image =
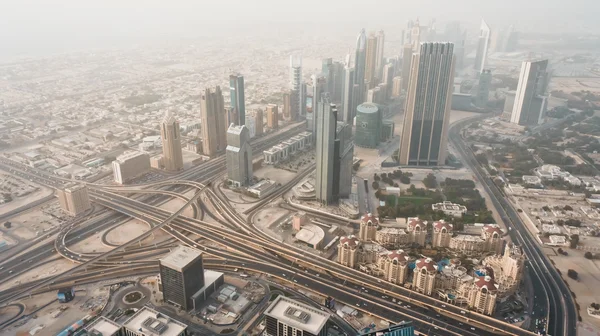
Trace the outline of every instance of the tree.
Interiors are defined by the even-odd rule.
[[[411,181],[410,177],[406,176],[407,175],[402,175],[400,178],[400,182],[403,184],[410,184],[411,182]]]
[[[560,226],[563,226],[565,224],[564,220],[560,219],[558,219],[556,224]]]
[[[569,205],[565,205],[563,209],[566,211],[573,211],[573,208]]]
[[[374,190],[378,190],[379,188],[379,183],[377,181],[373,181],[372,183],[372,187]]]
[[[569,269],[567,274],[568,274],[569,277],[575,280],[579,279],[578,278],[578,274],[575,270],[571,269]]]
[[[437,187],[437,181],[435,175],[429,173],[422,181],[427,188],[432,189]]]
[[[9,221],[8,221],[3,224],[6,229],[10,229],[12,227],[12,223]]]
[[[594,255],[590,252],[589,251],[585,253],[584,256],[587,259],[594,259]]]
[[[548,206],[544,206],[543,205],[542,210],[546,212],[550,212],[550,208]]]
[[[572,248],[576,248],[578,246],[579,240],[579,235],[577,234],[572,234],[570,238],[570,247]]]
[[[563,249],[562,248],[558,248],[558,253],[562,255],[563,253]]]
[[[379,175],[375,173],[373,178],[374,178],[375,181],[380,181],[380,176],[377,176]]]

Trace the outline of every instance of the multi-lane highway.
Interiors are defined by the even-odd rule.
[[[474,312],[463,312],[462,309],[368,275],[306,252],[293,246],[283,244],[256,229],[251,220],[253,213],[298,182],[308,170],[264,200],[257,203],[247,214],[247,218],[236,212],[219,191],[206,188],[207,182],[222,174],[222,158],[218,158],[190,171],[181,173],[170,180],[136,187],[168,187],[167,191],[162,191],[162,195],[154,195],[141,200],[124,196],[100,185],[90,184],[90,196],[95,203],[116,211],[122,215],[106,210],[103,214],[91,219],[96,225],[73,225],[62,230],[54,241],[55,245],[39,246],[43,250],[30,251],[16,259],[2,264],[6,268],[0,271],[16,274],[32,269],[28,265],[53,255],[55,251],[80,264],[67,272],[26,285],[19,286],[13,291],[0,294],[0,301],[7,303],[33,291],[41,291],[64,281],[65,274],[84,278],[80,281],[111,276],[122,276],[135,267],[136,273],[155,271],[157,256],[175,241],[202,249],[209,255],[227,260],[227,267],[243,268],[261,274],[268,274],[294,286],[303,286],[308,290],[315,290],[335,297],[338,301],[356,306],[360,309],[390,321],[414,320],[416,328],[431,335],[531,335],[531,333],[514,326]],[[114,226],[124,219],[133,217],[146,221],[152,230],[106,253],[88,254],[79,254],[69,249],[68,245]],[[185,207],[174,213],[154,206],[180,191],[195,189],[195,196],[187,200],[186,207],[200,203],[199,211],[209,216],[220,217],[218,225],[198,219],[181,215]],[[65,181],[32,168],[23,169],[15,163],[0,161],[0,168],[12,169],[15,174],[51,187],[60,187]],[[163,230],[172,235],[173,239],[154,249],[133,248],[136,242],[148,236],[155,230]],[[224,248],[219,249],[202,246],[198,237],[209,240]],[[258,146],[269,147],[269,141],[281,141],[276,136]],[[208,212],[202,194],[216,213]],[[84,276],[81,270],[88,270]],[[394,299],[401,303],[393,303]]]
[[[465,143],[460,134],[460,129],[474,120],[465,120],[453,125],[449,133],[451,142],[458,151],[463,163],[468,166],[482,183],[484,188],[500,215],[504,223],[509,229],[511,240],[522,247],[528,258],[528,271],[536,289],[536,302],[547,302],[548,322],[548,335],[576,335],[577,314],[574,301],[566,284],[548,258],[541,249],[536,239],[530,233],[520,218],[512,205],[504,196],[487,174],[479,165],[473,154]]]

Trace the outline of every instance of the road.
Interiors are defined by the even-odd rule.
[[[449,133],[451,142],[459,152],[463,163],[467,165],[476,176],[478,180],[482,182],[484,188],[500,215],[505,224],[509,229],[509,234],[513,242],[523,248],[528,258],[527,267],[535,288],[544,290],[536,292],[537,302],[547,301],[548,323],[548,334],[557,335],[576,336],[577,311],[569,289],[548,258],[543,252],[535,237],[531,235],[518,215],[516,210],[505,197],[478,163],[461,136],[459,130],[467,124],[470,120],[465,120],[453,125]],[[543,314],[543,309],[538,312]]]

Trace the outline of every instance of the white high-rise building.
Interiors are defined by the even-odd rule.
[[[120,184],[123,184],[147,173],[150,171],[150,158],[147,153],[135,151],[130,151],[118,156],[112,163],[113,167],[114,181]]]
[[[489,50],[490,46],[491,36],[492,32],[488,24],[482,19],[481,23],[480,32],[476,54],[475,63],[474,67],[478,74],[482,72],[485,68]]]
[[[545,116],[547,101],[546,91],[549,77],[547,72],[548,60],[539,60],[537,61],[524,61],[522,65],[510,121],[523,126],[536,125],[540,124]]]

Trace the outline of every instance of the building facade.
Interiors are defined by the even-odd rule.
[[[453,225],[442,220],[433,223],[433,228],[432,247],[449,247],[451,238],[453,233]]]
[[[365,83],[365,87],[367,90],[373,88],[376,84],[376,75],[377,67],[376,69],[377,61],[377,44],[378,40],[375,34],[371,33],[367,38],[366,50],[365,67],[365,77],[364,79]]]
[[[246,116],[245,101],[244,78],[241,74],[233,74],[229,76],[230,82],[230,103],[232,110],[233,116],[236,116],[229,121],[239,125],[244,125]]]
[[[290,80],[291,92],[290,90],[291,114],[292,120],[298,120],[298,118],[304,118],[306,115],[306,86],[303,82],[302,77],[302,59],[300,55],[292,55],[290,58]]]
[[[200,112],[201,116],[201,128],[202,136],[203,154],[207,156],[212,157],[224,151],[226,147],[226,127],[228,127],[225,122],[225,112],[223,95],[219,86],[218,85],[213,93],[210,89],[206,89],[201,98]]]
[[[427,222],[421,220],[415,217],[416,218],[408,218],[407,229],[410,239],[411,243],[415,243],[421,246],[425,246],[425,241],[427,234]]]
[[[339,242],[338,247],[338,263],[344,266],[352,268],[356,267],[358,263],[358,252],[360,249],[361,244],[359,239],[352,235],[353,236],[342,237]]]
[[[167,171],[178,171],[183,169],[183,160],[181,142],[181,138],[179,124],[172,114],[168,112],[163,120],[161,127],[161,134],[163,157],[162,164]]]
[[[490,48],[491,36],[492,32],[488,24],[482,19],[480,27],[480,32],[478,42],[474,67],[478,74],[482,73],[485,68],[487,60],[489,48]]]
[[[330,315],[319,309],[298,301],[279,295],[272,302],[264,312],[265,318],[265,336],[327,336]]]
[[[540,60],[536,61],[523,61],[521,69],[519,79],[510,121],[518,125],[527,126],[537,125],[541,123],[545,117],[547,105],[547,98],[546,93],[549,79],[548,70],[548,60]]]
[[[275,130],[279,128],[279,119],[278,106],[275,104],[270,104],[266,106],[267,120],[267,127],[273,130]]]
[[[420,258],[415,263],[415,268],[413,272],[413,280],[412,284],[413,290],[430,296],[433,292],[435,287],[435,283],[437,270],[437,264],[432,259],[428,258]]]
[[[409,256],[402,250],[398,250],[379,254],[377,263],[380,270],[381,269],[383,273],[384,280],[399,285],[401,285],[405,283],[407,275],[408,267]]]
[[[368,148],[377,148],[381,137],[381,133],[382,121],[381,112],[377,104],[367,102],[361,104],[357,107],[356,118],[356,123],[355,142],[356,146]]]
[[[253,172],[252,161],[252,149],[250,143],[250,137],[248,129],[245,125],[239,126],[231,125],[227,132],[226,162],[228,179],[229,183],[237,187],[252,185]]]
[[[126,152],[116,158],[116,160],[112,162],[114,181],[120,184],[124,184],[149,172],[150,170],[150,156],[146,153],[135,151],[129,151],[131,152]]]
[[[444,166],[447,154],[447,134],[454,76],[453,43],[423,43],[420,47],[420,51],[414,54],[411,68],[410,86],[407,94],[406,109],[404,119],[403,131],[400,144],[399,161],[401,165],[422,166]]]
[[[87,186],[83,185],[71,184],[63,188],[57,190],[57,194],[62,211],[63,210],[72,216],[76,216],[90,209],[91,207],[88,192]]]
[[[358,238],[362,241],[376,241],[376,235],[379,224],[378,220],[372,213],[368,213],[361,217],[359,232]]]
[[[192,248],[181,245],[174,249],[166,256],[159,260],[159,272],[162,285],[163,299],[164,301],[175,305],[186,311],[193,308],[193,303],[192,296],[202,288],[204,287],[204,273],[202,257],[202,252]]]

